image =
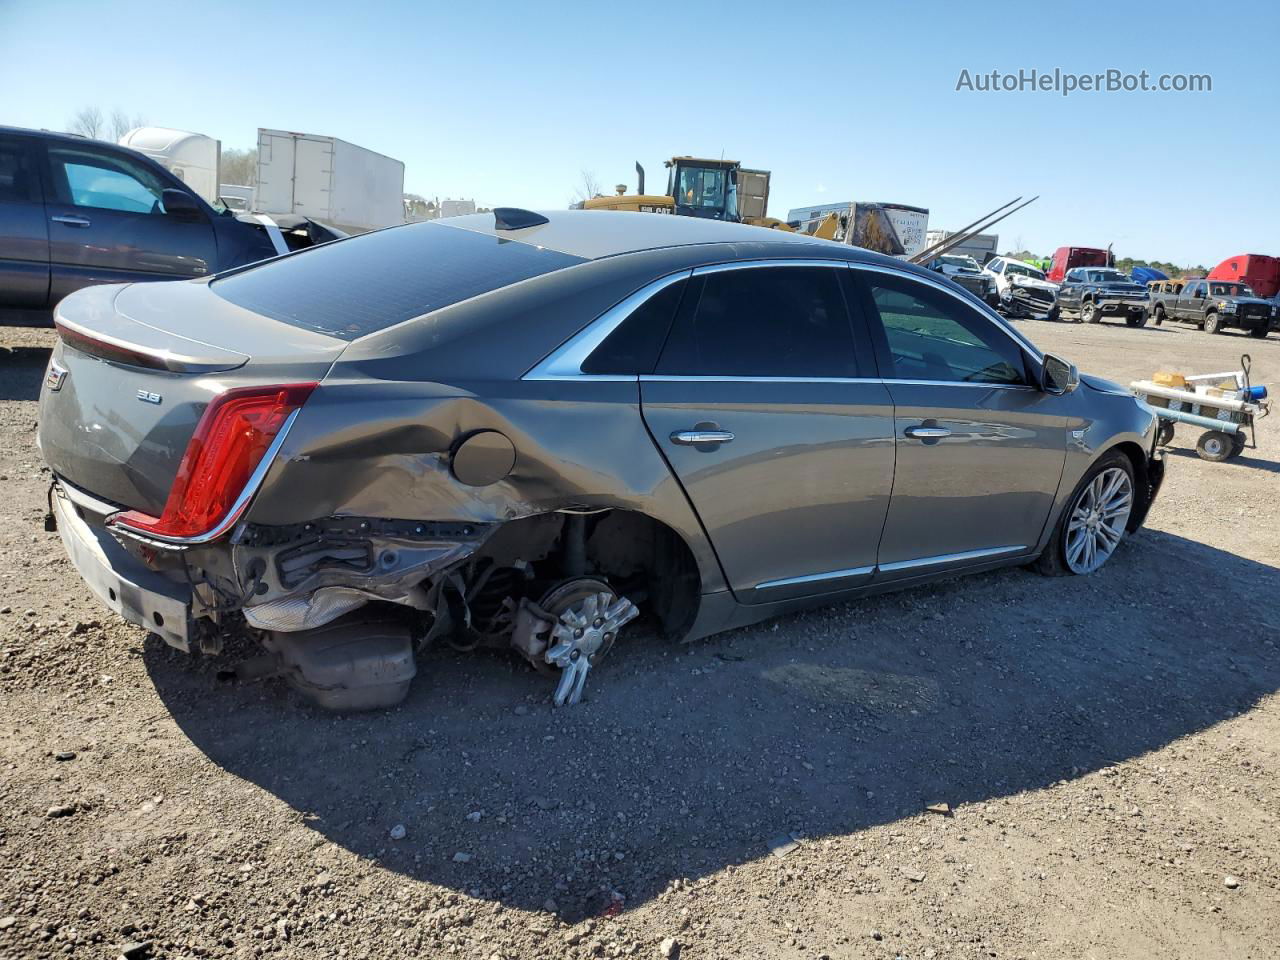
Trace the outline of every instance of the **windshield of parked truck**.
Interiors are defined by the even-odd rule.
[[[1105,270],[1091,270],[1087,272],[1087,277],[1090,282],[1101,283],[1116,283],[1121,282],[1125,283],[1130,282],[1130,278],[1118,270],[1107,269]]]
[[[1026,276],[1041,280],[1045,279],[1044,273],[1037,269],[1026,264],[1012,261],[1009,261],[1007,266],[1006,273]]]
[[[944,265],[955,267],[968,271],[977,271],[980,269],[977,263],[972,257],[960,255],[943,255],[940,259]]]
[[[1211,287],[1211,295],[1216,296],[1240,296],[1251,297],[1255,295],[1251,289],[1247,285],[1239,283],[1214,283]]]

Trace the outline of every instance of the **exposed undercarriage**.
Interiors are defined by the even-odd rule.
[[[341,710],[388,706],[402,699],[414,674],[413,650],[441,640],[461,650],[510,646],[557,683],[553,699],[560,706],[580,700],[589,672],[611,650],[622,628],[639,619],[632,632],[674,637],[684,634],[697,612],[700,583],[695,560],[680,536],[640,512],[609,510],[548,512],[500,523],[446,522],[337,517],[284,526],[244,525],[230,544],[164,555],[135,542],[151,565],[168,564],[191,580],[199,646],[209,653],[221,650],[225,631],[248,628],[268,651],[264,656],[241,665],[236,674],[247,680],[282,675],[319,704]]]

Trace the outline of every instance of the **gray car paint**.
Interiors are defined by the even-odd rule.
[[[279,525],[334,515],[500,523],[559,510],[609,507],[640,511],[670,527],[688,545],[699,570],[702,601],[688,638],[771,616],[817,599],[850,596],[1023,561],[1042,550],[1078,481],[1103,452],[1122,443],[1139,466],[1152,446],[1152,415],[1134,400],[1083,387],[1062,397],[1031,390],[926,387],[878,380],[798,385],[676,384],[649,378],[520,379],[537,363],[613,305],[657,277],[694,266],[757,258],[817,257],[879,265],[931,282],[929,272],[857,249],[755,228],[688,220],[659,228],[651,222],[680,218],[559,212],[535,239],[601,258],[484,295],[357,340],[347,347],[272,323],[257,323],[197,283],[147,286],[147,300],[125,300],[135,323],[183,333],[236,330],[236,347],[255,358],[242,369],[200,380],[206,398],[216,389],[291,375],[299,362],[314,370],[333,365],[297,419],[246,518],[252,524]],[[449,452],[460,439],[478,430],[500,430],[517,448],[515,468],[504,480],[480,489],[460,483],[448,473]],[[663,431],[724,411],[736,403],[750,439],[716,458],[689,451],[686,466],[661,442]],[[175,454],[180,430],[169,440],[90,405],[55,411],[42,396],[41,446],[67,450],[66,433],[92,422]],[[920,415],[943,416],[954,425],[953,442],[926,446],[904,442],[900,427]],[[105,497],[93,464],[76,465],[52,454],[55,472]],[[599,221],[618,217],[645,229],[629,250]],[[1038,373],[1039,354],[975,298],[957,292],[1027,350],[1028,365]],[[207,564],[241,578],[245,567],[220,548],[206,548]],[[823,410],[796,447],[795,411]],[[883,571],[876,564],[948,556],[926,567]],[[1018,548],[996,555],[969,556],[974,544]],[[577,222],[583,231],[581,244],[568,243]],[[113,461],[128,461],[124,447],[109,452]],[[70,318],[84,293],[63,305]],[[115,365],[101,364],[107,375],[123,376]],[[796,581],[760,590],[760,583]],[[797,475],[821,482],[797,485]]]

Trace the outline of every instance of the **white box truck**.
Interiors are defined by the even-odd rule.
[[[297,214],[330,224],[351,234],[404,223],[403,191],[404,163],[334,137],[259,128],[257,181],[254,199],[255,212],[270,214]]]

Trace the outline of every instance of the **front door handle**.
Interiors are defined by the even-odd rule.
[[[944,438],[951,435],[952,430],[942,427],[914,426],[916,427],[908,427],[904,432],[905,436],[914,439],[937,439]]]
[[[685,431],[677,431],[670,434],[671,443],[682,445],[720,444],[732,441],[735,437],[732,432],[721,430],[706,430],[697,429]]]
[[[52,222],[61,223],[69,226],[85,228],[91,226],[91,221],[83,217],[71,215],[56,215],[51,218]]]

